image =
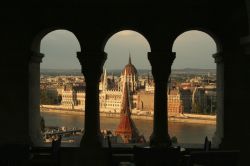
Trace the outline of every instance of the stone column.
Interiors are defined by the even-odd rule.
[[[85,148],[88,147],[90,148],[101,147],[102,139],[101,140],[100,127],[99,106],[99,83],[100,77],[103,71],[103,65],[108,55],[104,52],[79,52],[78,51],[77,56],[82,67],[82,72],[85,78],[86,84],[85,106],[85,119],[84,134],[82,138],[80,146]]]
[[[167,147],[171,146],[171,141],[168,132],[168,123],[167,96],[167,87],[169,76],[171,72],[171,67],[173,62],[175,58],[175,53],[171,52],[168,56],[168,53],[162,52],[158,53],[150,52],[148,54],[148,58],[152,67],[152,73],[154,80],[155,84],[154,101],[154,117],[153,128],[153,132],[150,138],[150,145],[153,147]]]
[[[32,52],[29,62],[29,133],[31,144],[35,145],[33,146],[38,146],[42,145],[41,124],[40,126],[41,121],[40,110],[40,64],[44,55],[40,53],[36,53]]]
[[[216,130],[214,135],[212,139],[213,146],[217,147],[221,144],[224,134],[223,136],[224,130],[224,67],[223,54],[220,52],[217,53],[213,55],[216,65],[216,89],[217,103],[216,108],[217,106],[216,113]]]
[[[239,158],[239,165],[244,165],[249,162],[250,146],[250,141],[249,143],[250,137],[250,125],[249,116],[246,115],[246,110],[249,106],[250,91],[250,87],[248,86],[250,83],[250,78],[249,80],[250,74],[250,70],[249,66],[250,62],[250,36],[248,33],[248,36],[243,37],[240,42],[241,46],[241,57],[238,57],[238,60],[240,60],[243,70],[240,71],[245,73],[243,75],[241,72],[241,74],[243,78],[244,85],[240,87],[242,87],[242,98],[240,99],[244,100],[243,103],[242,110],[243,110],[239,121],[241,121],[241,125],[239,130],[240,132],[240,136],[238,135],[239,138],[241,143],[240,148],[241,154]],[[250,1],[245,1],[248,5],[249,21],[249,25],[250,23]]]

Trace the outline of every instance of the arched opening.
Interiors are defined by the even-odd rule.
[[[84,125],[84,117],[78,115],[83,115],[84,102],[81,101],[84,93],[84,79],[80,71],[80,65],[75,53],[81,50],[79,43],[76,37],[72,32],[65,30],[55,30],[48,33],[43,33],[36,38],[33,44],[33,53],[30,63],[30,100],[30,131],[31,139],[34,144],[42,146],[47,144],[51,144],[52,140],[59,138],[60,134],[62,137],[62,146],[79,146],[80,141],[82,134],[81,132]],[[38,60],[36,61],[32,60],[32,58]],[[68,132],[72,130],[77,132]]]
[[[176,58],[173,64],[168,89],[168,115],[170,119],[169,126],[169,132],[171,136],[177,137],[178,143],[189,144],[203,144],[206,136],[211,140],[213,139],[212,143],[215,145],[218,144],[214,140],[214,135],[218,130],[217,123],[219,119],[216,120],[216,116],[219,112],[223,112],[221,97],[222,93],[221,88],[221,81],[218,87],[218,69],[214,59],[213,60],[213,55],[218,55],[218,50],[222,50],[215,39],[205,32],[196,30],[191,30],[183,33],[176,38],[172,48],[173,52],[176,52]],[[173,120],[182,121],[182,123],[171,122],[171,118]]]
[[[147,58],[147,52],[150,52],[150,46],[147,40],[139,32],[128,30],[124,30],[114,34],[114,35],[109,38],[105,45],[104,51],[108,54],[108,58],[104,66],[104,71],[100,81],[100,91],[99,95],[100,101],[100,117],[101,115],[100,123],[102,133],[106,136],[106,131],[111,131],[112,135],[111,141],[114,145],[122,143],[135,143],[148,141],[150,135],[152,131],[153,109],[153,94],[145,91],[145,86],[148,80],[148,73],[150,72],[151,68]],[[150,120],[144,120],[146,119],[152,119]],[[152,77],[150,77],[151,81]]]

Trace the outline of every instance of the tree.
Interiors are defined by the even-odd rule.
[[[60,104],[62,100],[62,95],[58,95],[58,104]]]
[[[54,104],[57,102],[57,98],[55,101],[55,98],[53,96],[49,95],[47,91],[45,90],[40,90],[40,104],[44,104],[47,105],[45,104],[50,105]]]
[[[174,136],[171,138],[171,142],[174,144],[177,144],[178,143],[177,138],[178,137]]]
[[[40,125],[42,133],[43,132],[45,132],[45,121],[43,117],[41,117]]]
[[[202,111],[201,107],[199,103],[194,102],[192,105],[192,113],[194,113],[198,114],[202,112]]]

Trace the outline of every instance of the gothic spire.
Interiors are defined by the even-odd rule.
[[[149,84],[150,80],[149,71],[148,73],[147,80]]]
[[[129,51],[129,59],[128,64],[132,64],[131,61],[131,55]]]
[[[106,91],[107,89],[107,74],[106,69],[105,67],[104,72],[103,85],[103,90]]]
[[[112,71],[112,81],[114,82],[115,81],[114,77],[114,73]]]
[[[127,86],[127,83],[126,76],[127,78],[126,71],[125,69],[125,74],[124,78],[125,78],[123,81],[123,85],[122,98],[121,109],[121,113],[124,114],[130,115],[130,111],[129,98],[129,90]]]
[[[122,99],[121,107],[120,122],[117,127],[116,132],[115,130],[116,135],[120,135],[123,140],[124,143],[136,142],[137,141],[139,137],[139,133],[132,119],[131,118],[130,106],[129,101],[129,89],[127,85],[127,79],[126,81],[127,73],[125,69],[123,84]]]

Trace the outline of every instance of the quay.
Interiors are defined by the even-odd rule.
[[[210,124],[215,125],[216,123],[216,116],[214,115],[193,114],[188,114],[184,113],[186,114],[180,114],[180,116],[172,116],[168,117],[168,120],[171,122],[176,122],[191,123],[206,124]],[[44,106],[40,106],[40,111],[43,112],[56,113],[60,114],[79,115],[84,115],[84,111],[79,109],[69,110],[71,109],[64,109],[57,106],[47,105],[42,105]],[[100,117],[116,118],[120,118],[120,114],[118,113],[106,112],[102,112],[101,110],[100,115]],[[133,114],[130,116],[134,119],[147,120],[153,120],[153,115],[142,115]]]

